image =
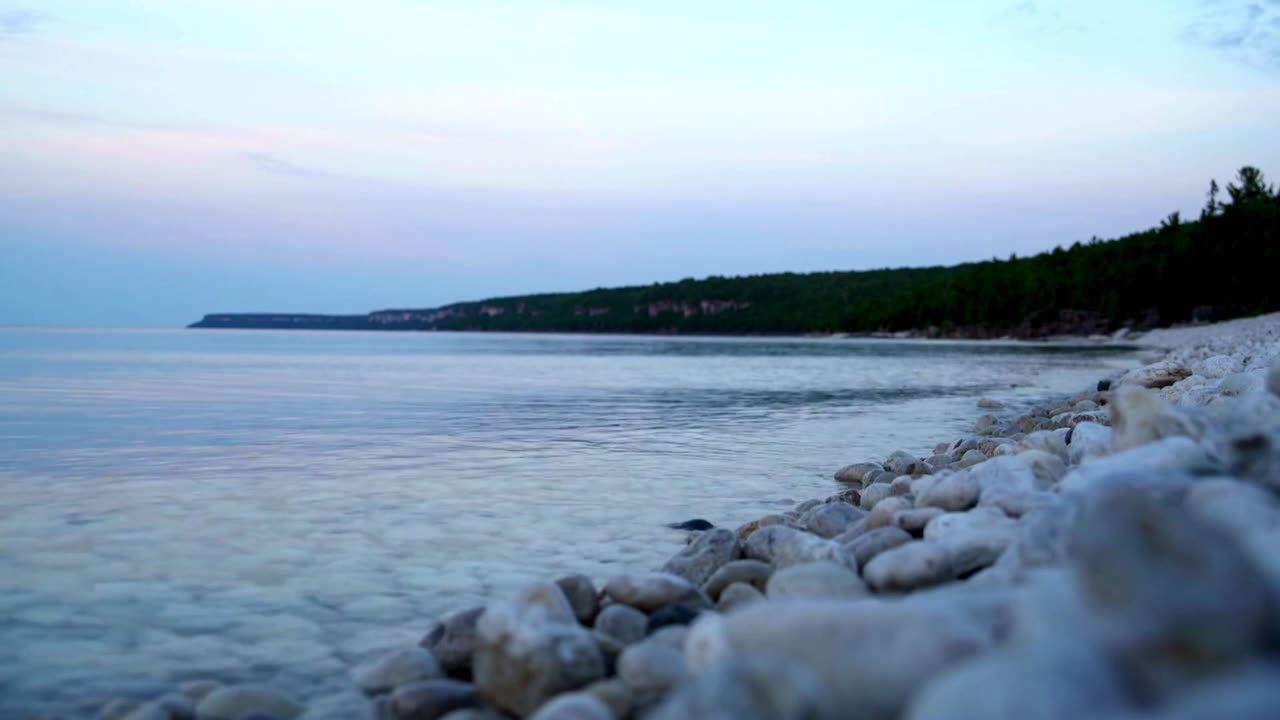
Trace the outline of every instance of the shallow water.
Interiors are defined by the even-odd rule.
[[[922,454],[969,429],[984,394],[1020,402],[1082,389],[1128,356],[1114,349],[1014,344],[820,339],[719,339],[316,332],[0,330],[0,718],[47,710],[84,713],[109,697],[164,691],[183,680],[207,677],[269,681],[305,697],[347,690],[346,668],[384,648],[417,641],[435,618],[531,579],[578,571],[601,578],[616,570],[655,567],[680,548],[684,535],[661,526],[695,516],[731,526],[838,489],[830,474],[842,464],[881,457],[898,448]]]

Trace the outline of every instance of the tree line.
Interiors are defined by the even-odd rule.
[[[1256,167],[1244,167],[1223,190],[1212,180],[1202,212],[1190,220],[1173,212],[1156,227],[1112,240],[1093,239],[1034,255],[949,266],[722,277],[568,293],[505,297],[424,310],[391,310],[368,314],[362,326],[368,329],[648,333],[773,334],[894,332],[910,329],[929,336],[980,337],[1109,332],[1122,327],[1144,328],[1188,321],[1213,320],[1280,310],[1280,197]],[[316,321],[317,316],[247,316],[217,315],[196,324],[203,327],[361,327],[359,316]]]

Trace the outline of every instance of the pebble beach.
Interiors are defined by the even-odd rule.
[[[421,641],[355,668],[346,689],[319,697],[293,697],[268,684],[223,685],[212,680],[189,682],[155,698],[102,698],[100,720],[435,719],[615,720],[650,718],[940,720],[946,718],[1267,718],[1280,713],[1280,313],[1212,325],[1160,330],[1124,340],[1143,347],[1140,363],[1123,372],[1101,368],[1097,383],[1054,403],[1027,407],[997,396],[979,400],[972,431],[928,448],[886,448],[882,458],[855,458],[833,472],[839,492],[731,526],[715,527],[694,517],[671,519],[686,543],[664,565],[601,577],[560,575],[423,624]]]

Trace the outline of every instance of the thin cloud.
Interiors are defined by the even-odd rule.
[[[128,130],[157,131],[201,132],[201,128],[176,124],[152,123],[96,114],[36,107],[9,102],[0,99],[0,121],[5,119],[53,124],[82,126]]]
[[[1051,7],[1033,0],[1024,0],[1015,4],[1007,6],[998,16],[999,21],[1021,27],[1044,34],[1055,35],[1069,32],[1074,33],[1087,32],[1090,26],[1067,17],[1059,7]]]
[[[1183,29],[1184,40],[1222,54],[1232,61],[1269,72],[1280,71],[1280,0],[1253,1],[1205,0],[1201,3],[1201,15]]]
[[[379,180],[324,169],[314,166],[295,162],[270,152],[244,152],[239,155],[254,168],[263,173],[281,178],[314,181],[346,186],[357,185],[368,188],[387,187],[386,183]]]
[[[414,133],[434,139],[449,140],[495,142],[520,141],[530,139],[534,134],[530,132],[516,129],[468,126],[459,124],[437,123],[416,123],[411,126]]]
[[[297,178],[324,178],[335,177],[330,173],[308,166],[292,162],[270,153],[251,152],[243,154],[243,157],[259,170],[269,174]]]
[[[17,8],[5,11],[0,11],[0,39],[9,36],[31,33],[48,20],[49,16],[43,13],[27,8]]]

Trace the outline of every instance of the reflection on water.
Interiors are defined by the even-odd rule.
[[[602,577],[617,568],[653,567],[677,550],[683,537],[661,525],[695,515],[732,525],[833,489],[830,474],[840,465],[902,448],[921,453],[968,428],[981,394],[1023,401],[1083,387],[1122,357],[1112,350],[1001,344],[792,339],[686,339],[618,337],[200,331],[4,331],[0,340],[0,717],[34,708],[77,709],[75,704],[199,677],[270,679],[305,695],[344,688],[346,667],[380,649],[419,639],[434,616],[530,579],[574,570]]]

